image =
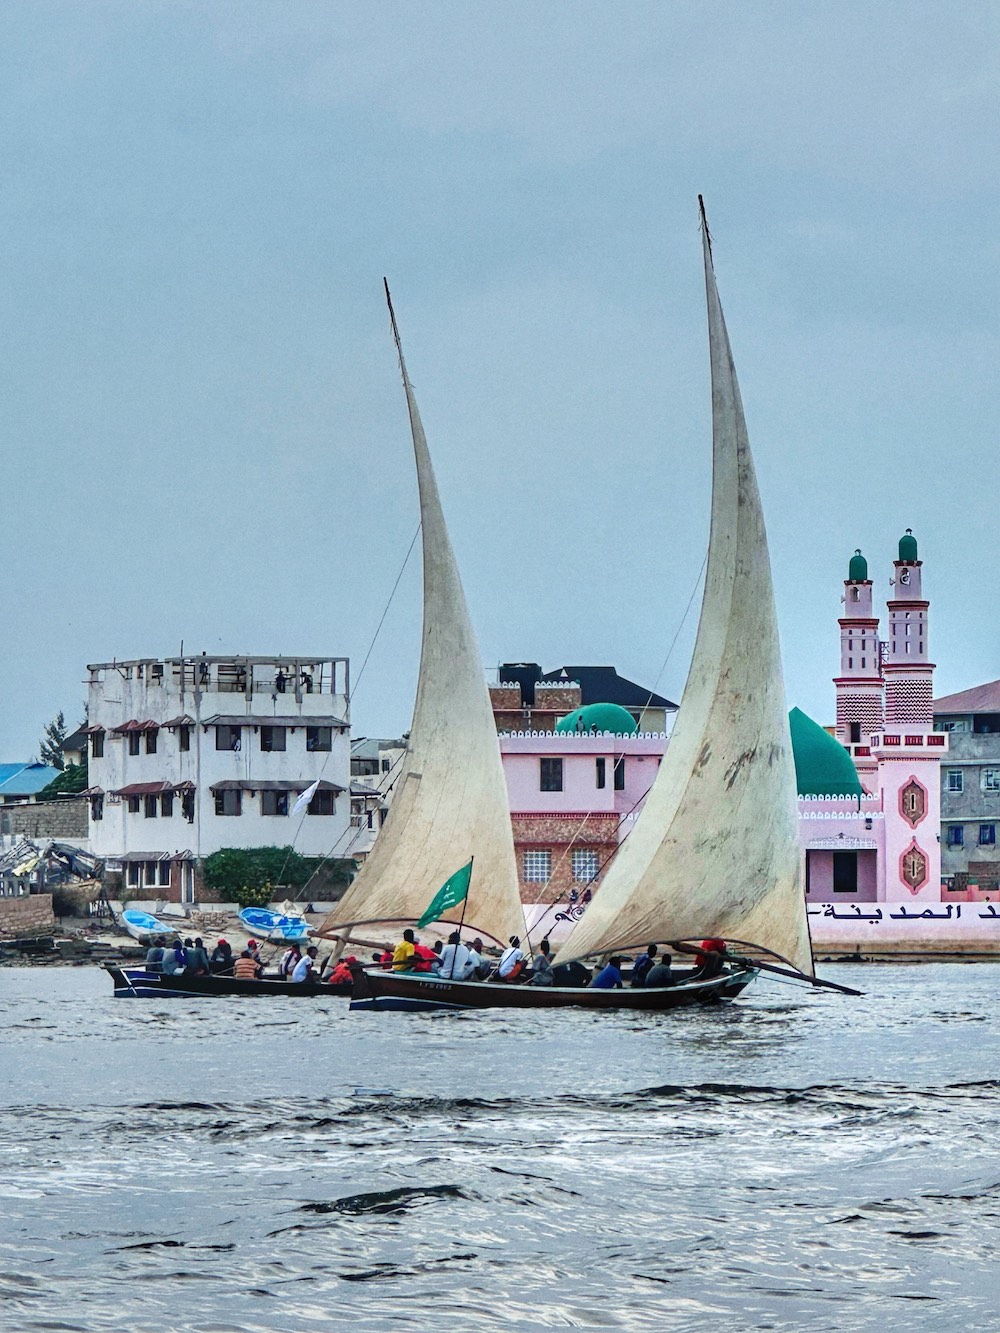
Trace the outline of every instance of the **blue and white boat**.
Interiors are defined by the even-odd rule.
[[[308,937],[310,928],[303,916],[282,914],[261,907],[250,907],[242,910],[239,914],[240,922],[249,934],[266,940],[303,941]]]
[[[122,913],[122,921],[130,935],[141,943],[148,943],[152,938],[161,936],[172,939],[178,934],[176,925],[166,923],[149,913],[129,908]]]

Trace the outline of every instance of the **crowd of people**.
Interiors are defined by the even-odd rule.
[[[549,940],[543,939],[533,955],[523,950],[519,936],[512,936],[496,961],[484,956],[484,943],[478,936],[465,944],[459,931],[452,932],[446,943],[423,944],[412,929],[406,929],[396,946],[386,945],[372,954],[372,965],[397,973],[423,973],[454,981],[492,981],[539,986],[587,986],[600,989],[622,989],[627,958],[613,955],[595,975],[579,961],[554,965]],[[201,938],[154,939],[147,952],[145,963],[147,971],[174,976],[230,975],[243,981],[260,980],[265,974],[265,964],[256,941],[251,939],[237,956],[227,941],[221,938],[209,955]],[[711,979],[723,972],[725,964],[725,940],[704,940],[694,956],[694,970],[674,971],[672,955],[652,944],[632,961],[629,983],[633,988],[661,988],[692,979]],[[352,982],[352,967],[361,965],[355,954],[319,963],[317,946],[291,942],[276,968],[278,979],[297,984],[321,982],[346,989]]]

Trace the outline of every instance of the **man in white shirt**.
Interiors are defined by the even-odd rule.
[[[489,967],[482,957],[483,941],[478,937],[473,940],[468,950],[469,961],[466,980],[484,980],[489,971]]]
[[[442,951],[439,975],[444,979],[459,980],[465,980],[469,978],[472,967],[472,957],[468,948],[461,943],[460,933],[456,931],[449,936],[447,944]]]
[[[294,968],[291,979],[295,983],[307,982],[313,979],[313,971],[318,951],[317,946],[310,946]]]
[[[509,947],[502,953],[498,967],[498,974],[501,980],[514,980],[523,968],[525,954],[520,948],[519,936],[512,935],[509,940]]]

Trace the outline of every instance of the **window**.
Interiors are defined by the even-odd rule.
[[[190,751],[191,745],[191,727],[185,725],[178,728],[179,751],[186,752]]]
[[[551,850],[531,850],[524,853],[524,878],[527,883],[547,883],[551,876]]]
[[[979,837],[978,841],[980,846],[994,845],[996,840],[995,835],[995,824],[981,824],[979,827]]]
[[[173,810],[174,796],[172,792],[164,792],[160,798],[160,812],[162,817],[166,818],[173,816]]]
[[[599,862],[598,853],[591,849],[579,849],[572,852],[572,874],[575,882],[590,884],[595,880],[599,872]]]
[[[306,752],[315,752],[330,751],[332,747],[332,737],[333,731],[332,727],[318,726],[306,727]]]
[[[625,790],[625,756],[620,756],[615,759],[614,766],[614,788],[617,792]]]
[[[102,758],[104,754],[104,746],[105,734],[103,730],[92,732],[90,737],[92,758]]]
[[[90,798],[90,816],[93,821],[99,821],[103,819],[104,798],[103,794],[98,794]]]
[[[540,790],[544,792],[561,792],[563,788],[563,758],[549,757],[541,757],[540,762]]]
[[[167,860],[159,862],[158,870],[158,879],[160,887],[167,887],[170,885],[171,873],[171,863]]]
[[[128,752],[130,756],[136,756],[140,754],[141,736],[139,732],[133,731],[128,734]]]
[[[381,773],[389,773],[391,769],[391,760],[383,757],[381,760]]]
[[[330,790],[318,790],[307,807],[307,815],[322,815],[326,816],[334,814],[335,791]]]
[[[130,796],[127,798],[128,804],[128,813],[133,814],[138,814],[140,810],[140,796]]]
[[[856,744],[861,742],[861,725],[857,722],[853,722],[849,724],[850,726],[850,742]]]
[[[947,846],[952,847],[960,847],[964,846],[964,827],[961,825],[949,825],[947,828]]]
[[[194,823],[195,805],[195,795],[193,791],[187,791],[182,794],[181,810],[182,816],[187,822]]]
[[[606,785],[606,757],[598,757],[595,761],[595,779],[597,789],[603,789]]]
[[[218,724],[216,728],[216,749],[239,751],[241,747],[241,727],[222,724]]]
[[[986,792],[995,793],[1000,791],[1000,769],[985,769],[982,771],[981,784],[981,791]]]
[[[242,814],[242,791],[238,789],[227,789],[215,792],[215,812],[217,816],[238,816]]]
[[[289,811],[288,793],[280,791],[262,791],[261,796],[261,816],[287,816]]]
[[[286,728],[282,726],[262,726],[260,732],[260,749],[264,752],[284,752],[286,748]]]
[[[144,863],[144,882],[147,887],[155,887],[157,883],[158,873],[158,862],[154,861],[148,861]]]
[[[145,749],[147,754],[155,754],[157,751],[157,731],[154,729],[148,729],[145,733]]]
[[[140,863],[136,862],[129,862],[127,868],[127,883],[129,887],[138,888],[140,883]]]
[[[156,795],[146,795],[144,798],[144,814],[146,818],[155,818],[158,814],[158,799]]]
[[[962,770],[953,769],[947,771],[947,791],[955,793],[962,793],[964,789],[964,775]]]

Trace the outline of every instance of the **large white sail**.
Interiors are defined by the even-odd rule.
[[[476,640],[444,518],[429,452],[390,303],[390,310],[408,408],[419,489],[423,561],[423,634],[418,686],[407,752],[396,782],[390,814],[357,878],[317,932],[329,934],[366,923],[415,923],[446,880],[474,856],[473,874],[465,910],[466,927],[505,944],[511,934],[525,935],[510,815],[497,733]],[[463,914],[458,906],[443,919],[457,922]]]
[[[721,937],[766,948],[811,976],[813,968],[800,868],[795,780],[765,527],[731,350],[716,285],[708,229],[702,217],[712,387],[713,437],[712,517],[705,591],[692,663],[670,744],[636,825],[619,850],[597,895],[559,954],[563,959],[642,946],[648,942]]]

